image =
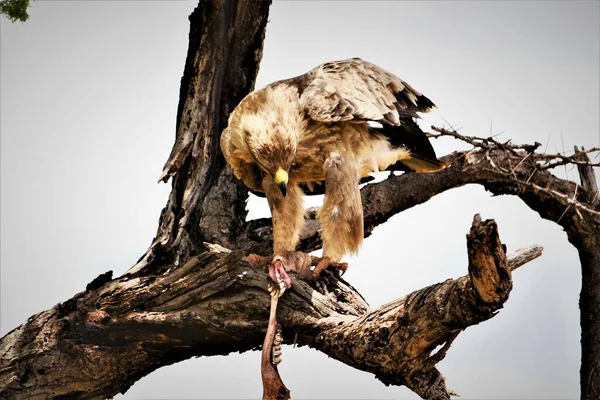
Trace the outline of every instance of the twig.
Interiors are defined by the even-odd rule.
[[[534,245],[529,247],[520,249],[512,253],[507,256],[507,264],[511,271],[514,271],[523,265],[535,259],[540,257],[542,255],[543,247],[538,245]]]

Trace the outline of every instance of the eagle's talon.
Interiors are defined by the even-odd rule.
[[[333,267],[334,266],[340,273],[340,276],[343,276],[346,272],[348,268],[348,263],[344,262],[340,263],[334,263]]]
[[[317,263],[312,273],[313,279],[317,280],[320,275],[322,271],[330,267],[331,267],[340,272],[340,277],[346,272],[348,268],[348,264],[345,262],[332,262],[329,257],[322,257]]]

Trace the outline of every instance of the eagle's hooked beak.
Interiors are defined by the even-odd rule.
[[[289,177],[287,172],[281,168],[279,168],[276,172],[274,176],[274,181],[278,186],[283,196],[285,197],[287,193],[287,186]]]

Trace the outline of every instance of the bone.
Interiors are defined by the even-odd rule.
[[[276,311],[278,303],[280,290],[270,285],[267,288],[271,296],[269,322],[262,349],[261,362],[261,372],[263,387],[263,400],[286,400],[290,398],[290,392],[282,381],[277,369],[277,364],[281,362],[281,329],[278,325],[276,319]]]
[[[281,332],[281,327],[278,323],[272,349],[272,364],[277,365],[281,363],[282,359],[282,349],[281,345],[283,340]]]

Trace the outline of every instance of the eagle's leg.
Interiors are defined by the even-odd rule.
[[[345,254],[356,252],[362,242],[364,233],[362,207],[359,186],[358,166],[351,154],[345,155],[332,152],[324,164],[326,193],[323,206],[318,215],[322,227],[323,257],[317,264],[312,275],[316,279],[323,270],[330,266],[343,271],[347,270],[347,264],[339,262]]]
[[[302,191],[297,183],[292,181],[288,184],[286,197],[284,197],[279,188],[270,176],[266,176],[262,182],[263,188],[267,198],[272,215],[273,229],[273,244],[274,254],[268,264],[269,277],[275,282],[282,292],[291,287],[291,279],[286,272],[282,257],[289,252],[293,252],[299,241],[300,232],[304,222],[304,209],[302,199]],[[269,257],[263,257],[261,261],[269,260]],[[250,255],[258,260],[260,256]]]

